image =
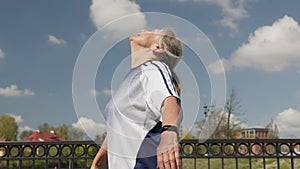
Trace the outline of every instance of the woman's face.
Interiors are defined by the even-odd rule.
[[[157,30],[149,31],[144,30],[142,31],[141,32],[141,33],[136,34],[130,37],[130,41],[132,45],[133,44],[140,46],[140,47],[149,48],[155,43],[155,40],[157,36]]]

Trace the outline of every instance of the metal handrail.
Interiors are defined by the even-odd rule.
[[[239,164],[238,163],[239,159],[249,159],[249,168],[252,168],[252,164],[251,160],[256,158],[263,159],[263,167],[266,168],[266,159],[275,158],[278,168],[280,168],[280,159],[290,159],[290,168],[296,168],[295,159],[300,159],[300,139],[229,139],[216,139],[214,140],[207,140],[204,142],[199,142],[199,140],[181,140],[179,144],[180,150],[180,158],[183,164],[188,159],[193,161],[194,168],[197,168],[197,160],[202,159],[207,159],[207,168],[211,168],[211,159],[221,159],[222,168],[224,168],[224,159],[234,159],[236,164],[234,168],[238,168]],[[35,169],[38,164],[46,166],[43,168],[74,168],[79,167],[88,168],[100,147],[99,145],[92,141],[60,141],[52,142],[48,141],[38,142],[30,142],[19,141],[15,142],[0,142],[0,168],[26,168],[23,166],[30,166]]]

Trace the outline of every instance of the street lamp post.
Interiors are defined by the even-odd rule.
[[[204,108],[204,113],[206,121],[207,119],[207,124],[208,128],[207,126],[208,130],[208,138],[210,138],[210,121],[209,114],[210,116],[212,112],[213,114],[213,111],[214,105],[207,106],[206,104],[202,107]]]

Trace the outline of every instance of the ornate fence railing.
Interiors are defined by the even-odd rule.
[[[232,139],[230,140],[208,140],[202,143],[197,140],[183,140],[180,142],[181,164],[181,168],[186,169],[237,169],[241,168],[248,169],[265,169],[269,168],[282,169],[296,169],[300,168],[300,139],[270,139],[266,140],[258,139]],[[99,146],[92,141],[65,141],[61,142],[0,142],[0,168],[8,168],[6,169],[17,168],[23,169],[27,168],[38,169],[43,168],[47,169],[54,168],[89,168],[99,148]]]
[[[210,169],[236,169],[240,168],[247,169],[265,169],[269,168],[278,169],[300,169],[300,139],[234,139],[236,140],[230,139],[232,140],[208,140],[204,143],[200,143],[196,140],[184,140],[180,143],[181,151],[181,158],[182,168],[186,168],[203,169],[207,168]]]
[[[55,142],[0,142],[0,168],[8,168],[6,169],[17,168],[21,169],[28,168],[36,169],[45,168],[45,169],[52,168],[88,168],[92,161],[99,148],[99,146],[92,141],[59,141]]]

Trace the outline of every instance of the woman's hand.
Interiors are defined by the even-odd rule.
[[[177,138],[177,133],[172,131],[164,131],[161,135],[161,139],[160,143],[157,148],[157,164],[158,162],[157,168],[160,169],[179,169],[180,167],[179,150]]]
[[[100,149],[96,155],[96,157],[94,159],[92,164],[91,169],[102,169],[104,165],[106,165],[108,162],[107,146],[107,138],[105,138],[102,144]]]
[[[101,148],[98,152],[94,160],[93,161],[91,168],[92,169],[102,169],[103,166],[107,164],[108,160],[107,152],[106,150]]]
[[[157,148],[157,164],[158,162],[157,168],[160,169],[180,169],[179,149],[177,137],[177,132],[171,131],[166,130],[161,133],[161,139],[160,143]],[[168,125],[174,126],[178,126],[178,124],[181,120],[181,110],[178,99],[175,97],[171,96],[166,98],[163,104],[163,106],[161,110],[162,112],[162,118],[163,126]]]

